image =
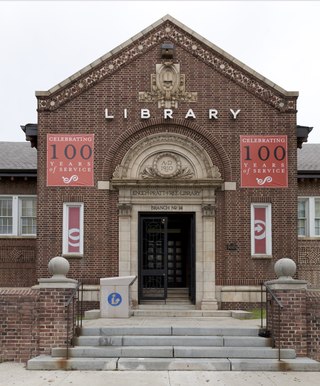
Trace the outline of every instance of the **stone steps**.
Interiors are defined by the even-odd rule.
[[[270,347],[271,343],[271,338],[252,337],[250,336],[235,337],[209,336],[141,336],[128,336],[111,336],[107,337],[99,336],[83,336],[76,338],[74,342],[75,346],[95,346],[99,347],[104,346],[167,346],[171,345],[176,346],[198,346],[205,347],[209,346],[214,347]]]
[[[270,359],[224,358],[146,358],[71,358],[67,360],[62,357],[58,358],[54,358],[50,356],[39,356],[28,361],[27,370],[76,370],[109,371],[212,371],[305,371],[320,371],[320,363],[311,359],[305,357],[301,357],[294,359],[282,359],[279,361],[276,359]]]
[[[82,335],[75,340],[75,346],[68,350],[69,359],[65,359],[67,352],[66,348],[53,347],[51,356],[39,356],[28,361],[27,368],[31,370],[52,370],[56,369],[75,370],[132,370],[136,371],[143,370],[175,370],[240,371],[244,370],[273,371],[286,371],[290,370],[301,371],[320,371],[320,363],[306,358],[297,358],[294,349],[281,349],[281,361],[277,361],[279,351],[270,346],[270,339],[257,336],[259,328],[243,327],[186,327],[164,326],[153,327],[139,326],[114,326],[112,327],[86,327],[82,329]]]
[[[268,347],[218,347],[202,347],[172,346],[159,346],[155,347],[147,346],[113,346],[97,347],[93,346],[69,348],[69,356],[73,358],[108,358],[112,357],[131,358],[139,358],[143,357],[150,358],[247,358],[276,359],[278,356],[278,350]],[[281,357],[287,359],[295,359],[295,351],[290,349],[283,349],[281,352]],[[52,357],[62,357],[66,356],[66,348],[52,348]]]

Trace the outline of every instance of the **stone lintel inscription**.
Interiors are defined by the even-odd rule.
[[[131,196],[138,197],[192,197],[201,197],[202,190],[198,189],[179,189],[175,190],[161,189],[145,189],[141,190],[133,189],[131,191]]]
[[[156,205],[151,205],[151,208],[150,206],[151,211],[183,211],[183,206],[181,205],[174,205],[168,204],[170,205],[162,204],[154,204]]]

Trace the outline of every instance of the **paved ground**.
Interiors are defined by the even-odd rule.
[[[291,386],[295,385],[308,386],[315,386],[319,385],[320,374],[312,372],[290,372],[286,373],[278,372],[196,372],[183,372],[177,371],[169,372],[165,371],[157,372],[134,372],[80,371],[34,371],[26,370],[24,365],[20,364],[7,362],[0,364],[0,386],[111,386],[202,386],[206,385],[225,386],[236,386],[249,385],[256,386],[260,385],[269,386]]]

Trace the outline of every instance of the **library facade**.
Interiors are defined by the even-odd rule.
[[[289,257],[297,263],[297,278],[307,279],[312,287],[319,287],[320,205],[317,162],[310,166],[308,151],[301,155],[311,128],[296,125],[298,93],[285,91],[171,17],[167,16],[48,91],[36,92],[38,103],[38,123],[23,126],[27,139],[35,149],[29,149],[37,158],[36,175],[21,169],[19,174],[3,176],[1,184],[2,216],[2,235],[0,241],[7,254],[2,260],[12,274],[11,278],[2,275],[2,285],[32,286],[31,280],[48,276],[48,262],[55,256],[65,256],[71,265],[69,276],[95,287],[101,278],[120,276],[137,276],[131,290],[132,307],[151,301],[169,301],[176,290],[183,290],[189,302],[199,309],[237,308],[259,300],[254,291],[262,282],[274,278],[273,266],[280,258]],[[9,208],[10,194],[16,200],[18,216],[15,232],[6,219],[5,208]],[[23,263],[30,274],[26,278]]]

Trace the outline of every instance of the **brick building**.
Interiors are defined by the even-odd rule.
[[[317,145],[303,145],[311,128],[297,125],[296,117],[298,93],[285,91],[171,17],[167,16],[48,91],[36,92],[38,103],[38,124],[23,126],[27,138],[37,149],[37,182],[17,165],[16,170],[22,176],[1,180],[2,226],[1,251],[4,255],[1,262],[21,275],[18,255],[23,260],[30,249],[36,256],[36,263],[28,262],[31,271],[36,270],[28,279],[46,277],[48,261],[59,254],[68,258],[71,268],[69,276],[93,284],[98,284],[101,277],[138,275],[132,290],[133,305],[152,300],[166,300],[183,288],[191,303],[200,309],[215,309],[219,307],[235,307],[236,302],[257,301],[256,297],[247,298],[246,291],[255,289],[261,282],[274,277],[273,266],[278,259],[289,256],[297,262],[299,277],[308,279],[313,287],[319,287],[320,196],[318,180],[320,165],[316,155]],[[21,201],[20,195],[34,195],[37,190],[37,235],[25,236],[5,229],[9,195]],[[8,278],[1,266],[0,285],[26,285]],[[29,225],[33,222],[28,218],[25,222]]]

